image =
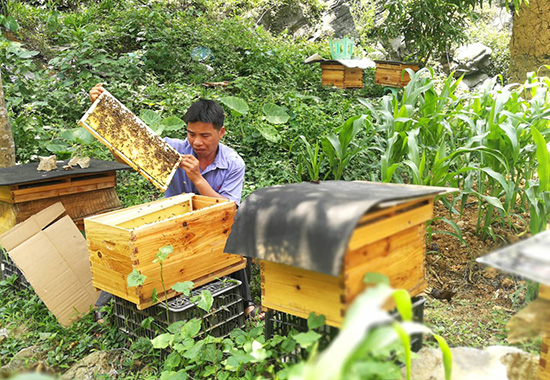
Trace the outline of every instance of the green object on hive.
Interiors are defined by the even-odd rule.
[[[354,43],[353,39],[345,37],[345,38],[330,41],[330,48],[331,58],[336,60],[337,59],[351,59],[353,51]]]

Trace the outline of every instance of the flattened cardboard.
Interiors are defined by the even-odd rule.
[[[65,210],[61,202],[58,202],[30,217],[26,220],[10,229],[0,236],[0,243],[6,251],[10,251],[39,232],[58,218],[65,212]]]
[[[0,243],[8,252],[11,258],[22,272],[37,294],[62,325],[67,326],[76,320],[83,313],[87,313],[97,300],[100,293],[93,288],[91,280],[91,272],[86,243],[85,239],[69,216],[65,216],[49,225],[65,211],[61,203],[57,203],[19,224],[4,234],[0,236]]]

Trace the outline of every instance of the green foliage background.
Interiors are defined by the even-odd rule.
[[[144,110],[151,110],[163,117],[182,116],[189,105],[199,97],[218,99],[234,95],[246,101],[251,108],[247,115],[238,116],[228,113],[226,142],[241,154],[247,164],[245,195],[259,187],[302,179],[295,169],[293,141],[302,134],[309,141],[319,139],[341,125],[348,116],[360,112],[357,97],[368,97],[381,90],[371,85],[359,90],[335,90],[320,87],[320,69],[318,65],[304,65],[302,60],[316,52],[328,56],[328,43],[315,44],[270,35],[260,26],[253,25],[238,16],[229,17],[211,2],[170,2],[108,1],[80,3],[49,2],[9,2],[10,14],[19,21],[18,37],[26,42],[21,44],[0,40],[0,54],[6,97],[15,136],[18,162],[29,162],[37,155],[57,154],[62,159],[81,152],[103,160],[111,158],[106,149],[78,127],[76,123],[90,105],[87,92],[96,82],[104,83],[106,88],[138,115]],[[120,189],[126,205],[136,202],[135,194],[159,194],[141,179],[132,175],[123,175]],[[263,108],[269,103],[284,108],[290,119],[283,124],[273,124],[266,120]],[[213,55],[203,62],[193,59],[191,52],[196,47],[208,47]],[[225,12],[236,14],[251,6],[250,2],[232,2]],[[228,87],[205,88],[201,83],[228,81]],[[182,129],[163,132],[171,137],[185,137]],[[125,194],[124,187],[139,189]],[[364,173],[353,178],[368,176]]]

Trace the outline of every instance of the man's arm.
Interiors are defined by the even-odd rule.
[[[228,173],[217,192],[212,187],[201,174],[198,160],[193,155],[184,155],[180,167],[186,171],[187,176],[193,183],[201,195],[208,196],[235,201],[237,205],[240,205],[245,172],[245,166],[242,161],[232,164]]]
[[[188,154],[182,156],[182,159],[180,163],[180,167],[185,171],[188,177],[193,183],[201,195],[224,199],[229,199],[226,197],[221,195],[214,190],[209,183],[205,180],[200,171],[200,167],[198,159],[192,155],[186,155]]]

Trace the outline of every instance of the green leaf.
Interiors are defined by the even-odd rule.
[[[146,329],[149,329],[151,327],[153,320],[154,322],[154,316],[153,318],[152,316],[145,319],[141,322],[141,326]]]
[[[266,120],[271,123],[276,124],[283,124],[287,122],[290,118],[290,117],[284,108],[273,104],[265,104],[262,109],[266,116]]]
[[[164,126],[164,130],[169,131],[177,131],[182,130],[185,126],[185,122],[181,119],[175,116],[171,116],[162,120],[160,124]]]
[[[183,369],[176,372],[174,371],[164,371],[161,373],[160,380],[187,380],[188,376],[186,372]]]
[[[307,321],[308,329],[311,330],[315,329],[324,325],[326,321],[326,319],[324,315],[319,315],[317,316],[314,312],[310,312],[309,316]]]
[[[178,282],[170,288],[179,293],[185,294],[183,295],[188,296],[189,296],[191,291],[194,287],[194,283],[191,281],[187,281],[183,282]]]
[[[210,291],[208,290],[204,290],[202,291],[201,291],[199,300],[197,306],[201,309],[208,312],[211,308],[213,303],[213,297]]]
[[[280,138],[279,132],[273,126],[267,125],[256,125],[256,128],[265,139],[273,143],[275,143],[279,142]]]
[[[197,319],[198,318],[194,318],[186,322],[181,331],[181,334],[182,338],[193,338],[197,335],[201,328],[201,320]]]
[[[547,147],[546,141],[542,135],[534,126],[531,130],[533,138],[536,144],[536,153],[538,166],[537,171],[539,178],[541,191],[550,191],[550,154]]]
[[[238,116],[242,116],[247,114],[249,110],[248,104],[242,99],[232,96],[227,96],[229,97],[224,97],[220,98],[221,103],[222,103],[226,106],[231,109],[232,112]]]
[[[159,262],[163,263],[166,260],[167,256],[173,252],[173,246],[171,245],[166,245],[168,246],[161,247],[156,255],[156,259],[153,261],[154,263]]]
[[[444,368],[445,370],[445,380],[451,380],[452,376],[452,354],[450,349],[447,343],[444,338],[434,333],[433,336],[437,341],[442,352]]]
[[[321,335],[314,331],[309,331],[305,333],[300,333],[292,337],[296,340],[296,341],[301,347],[306,348],[310,346],[316,342],[320,339]]]
[[[398,289],[393,292],[393,297],[396,304],[397,309],[403,320],[404,321],[411,321],[413,318],[413,310],[411,300],[409,294],[406,290],[402,289]]]
[[[143,109],[140,113],[140,119],[147,125],[152,129],[155,129],[161,122],[161,116],[155,112],[151,110]]]
[[[166,333],[160,335],[156,337],[151,341],[153,345],[154,348],[158,349],[162,349],[166,348],[172,343],[174,336],[173,334]]]
[[[127,280],[128,287],[135,287],[140,286],[144,284],[147,277],[135,269],[133,269],[131,273],[128,275]]]
[[[152,294],[151,299],[152,303],[156,303],[158,300],[158,293],[156,288],[154,288],[152,292]]]
[[[196,359],[200,352],[204,344],[204,341],[200,340],[201,341],[196,342],[191,348],[184,353],[183,354],[184,357],[188,359]]]
[[[181,358],[179,354],[176,352],[171,352],[168,356],[164,361],[164,368],[169,371],[177,369],[181,362]]]
[[[390,285],[390,281],[389,277],[381,273],[367,272],[364,277],[363,282],[367,284],[374,284],[378,285],[379,284]]]
[[[401,341],[404,350],[405,360],[405,364],[407,371],[407,375],[405,379],[410,380],[411,376],[411,371],[412,359],[410,343],[410,337],[403,327],[399,323],[395,322],[392,325],[399,337]]]
[[[76,141],[83,144],[88,144],[92,143],[96,141],[95,137],[82,127],[80,127],[73,130],[73,136]]]
[[[69,152],[70,149],[68,145],[60,142],[56,143],[54,142],[50,142],[45,145],[45,148],[52,153],[64,153]]]

